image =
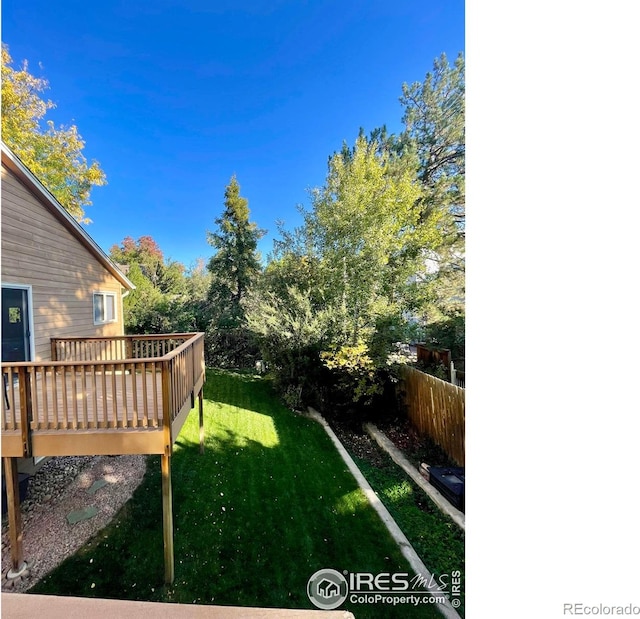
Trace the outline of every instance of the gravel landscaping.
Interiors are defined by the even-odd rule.
[[[6,575],[11,566],[8,525],[2,521],[2,591],[24,592],[80,547],[94,534],[108,524],[141,482],[146,470],[146,456],[130,456],[111,456],[57,457],[47,461],[30,480],[26,498],[21,505],[24,556],[29,568],[23,577],[11,581],[6,579]],[[70,524],[68,517],[72,514],[81,514],[85,509],[88,516]]]

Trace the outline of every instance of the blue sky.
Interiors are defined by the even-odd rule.
[[[299,223],[296,204],[309,205],[307,189],[324,183],[328,157],[346,141],[352,145],[360,127],[368,131],[385,123],[391,132],[401,129],[402,108],[398,100],[403,82],[422,81],[437,55],[445,52],[452,61],[464,48],[464,3],[460,1],[278,1],[252,2],[155,0],[151,2],[110,0],[103,3],[8,0],[2,1],[2,41],[8,45],[15,66],[26,58],[32,73],[50,80],[48,95],[58,106],[48,114],[57,123],[75,123],[86,142],[85,155],[100,162],[109,183],[93,190],[88,231],[105,250],[127,236],[152,235],[168,257],[189,264],[199,257],[209,258],[213,250],[206,242],[206,231],[215,229],[214,219],[222,213],[224,189],[235,172],[250,208],[252,220],[269,231],[259,246],[264,256],[270,251],[278,218],[290,228]]]

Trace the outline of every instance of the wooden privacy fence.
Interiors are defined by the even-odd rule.
[[[465,463],[465,391],[461,388],[418,370],[409,366],[405,366],[402,371],[402,387],[410,421],[416,427],[420,434],[428,436],[437,444],[456,462],[463,467]]]

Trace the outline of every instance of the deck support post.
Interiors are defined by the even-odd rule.
[[[171,455],[161,455],[162,489],[163,521],[164,562],[165,566],[165,584],[172,584],[174,580],[174,555],[173,532],[172,494],[171,479]]]
[[[204,434],[203,411],[203,391],[202,387],[198,395],[199,405],[199,418],[200,440],[200,454],[204,454]]]
[[[20,509],[19,487],[17,465],[17,459],[12,457],[3,457],[4,470],[7,500],[7,510],[10,537],[12,573],[17,574],[21,573],[26,566],[23,556],[23,534],[22,521]]]

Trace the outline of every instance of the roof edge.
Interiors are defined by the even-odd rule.
[[[4,141],[0,139],[2,162],[30,187],[53,213],[103,265],[124,287],[133,291],[136,287],[127,277],[96,242],[80,225],[10,148]]]

